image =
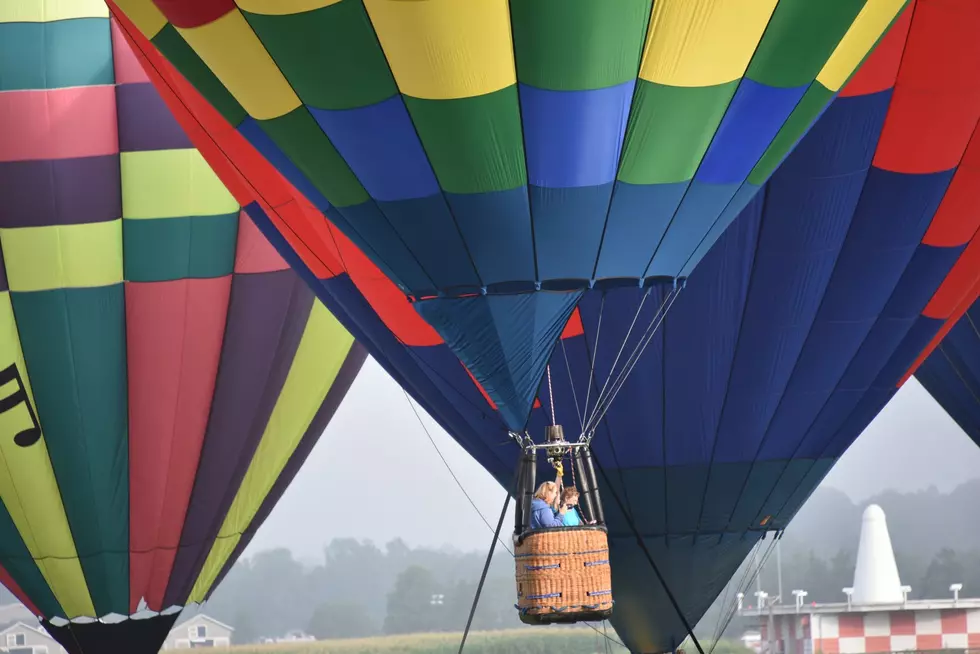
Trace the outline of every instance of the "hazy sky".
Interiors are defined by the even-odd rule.
[[[369,538],[381,544],[399,536],[410,545],[449,546],[467,550],[487,548],[491,534],[457,487],[419,424],[402,389],[370,358],[305,465],[253,541],[245,555],[273,547],[288,546],[300,557],[320,560],[323,545],[335,537]],[[847,452],[824,481],[859,501],[886,489],[915,490],[933,485],[944,491],[980,474],[980,451],[913,378],[903,388]],[[435,442],[483,514],[495,523],[504,498],[505,491],[419,408]]]

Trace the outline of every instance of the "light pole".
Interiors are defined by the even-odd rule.
[[[854,590],[852,586],[847,588],[843,588],[842,590],[845,594],[847,598],[847,611],[850,611],[852,607],[852,595]]]
[[[804,602],[804,598],[808,595],[807,591],[803,590],[793,590],[792,593],[794,595],[795,599],[796,612],[799,613],[801,610]]]
[[[440,606],[444,604],[444,594],[432,594],[430,600],[430,605],[435,606]]]
[[[736,596],[737,600],[737,609],[740,613],[743,609],[743,605],[744,593],[740,592],[738,592]]]
[[[903,595],[903,607],[907,604],[908,599],[908,595],[912,590],[911,586],[907,585],[902,585],[900,589]]]
[[[951,592],[953,592],[954,598],[954,607],[958,604],[959,593],[963,587],[963,583],[955,583],[949,586]]]

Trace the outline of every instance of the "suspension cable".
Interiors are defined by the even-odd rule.
[[[597,455],[593,452],[593,460],[603,478],[606,491],[610,492],[616,501],[645,557],[665,591],[670,602],[692,640],[699,654],[705,653],[690,623],[687,619],[677,600],[647,547],[632,517],[626,508],[621,498],[612,485],[603,465]]]

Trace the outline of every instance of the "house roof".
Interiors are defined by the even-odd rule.
[[[234,627],[223,623],[205,614],[197,614],[174,626],[171,631],[171,634],[178,629],[183,628],[198,620],[203,620],[230,631],[235,631]]]

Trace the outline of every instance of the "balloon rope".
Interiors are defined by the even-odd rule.
[[[547,372],[547,376],[549,396],[550,407],[551,415],[551,422],[552,426],[556,425],[556,419],[552,381],[550,366],[550,364],[546,367]]]

